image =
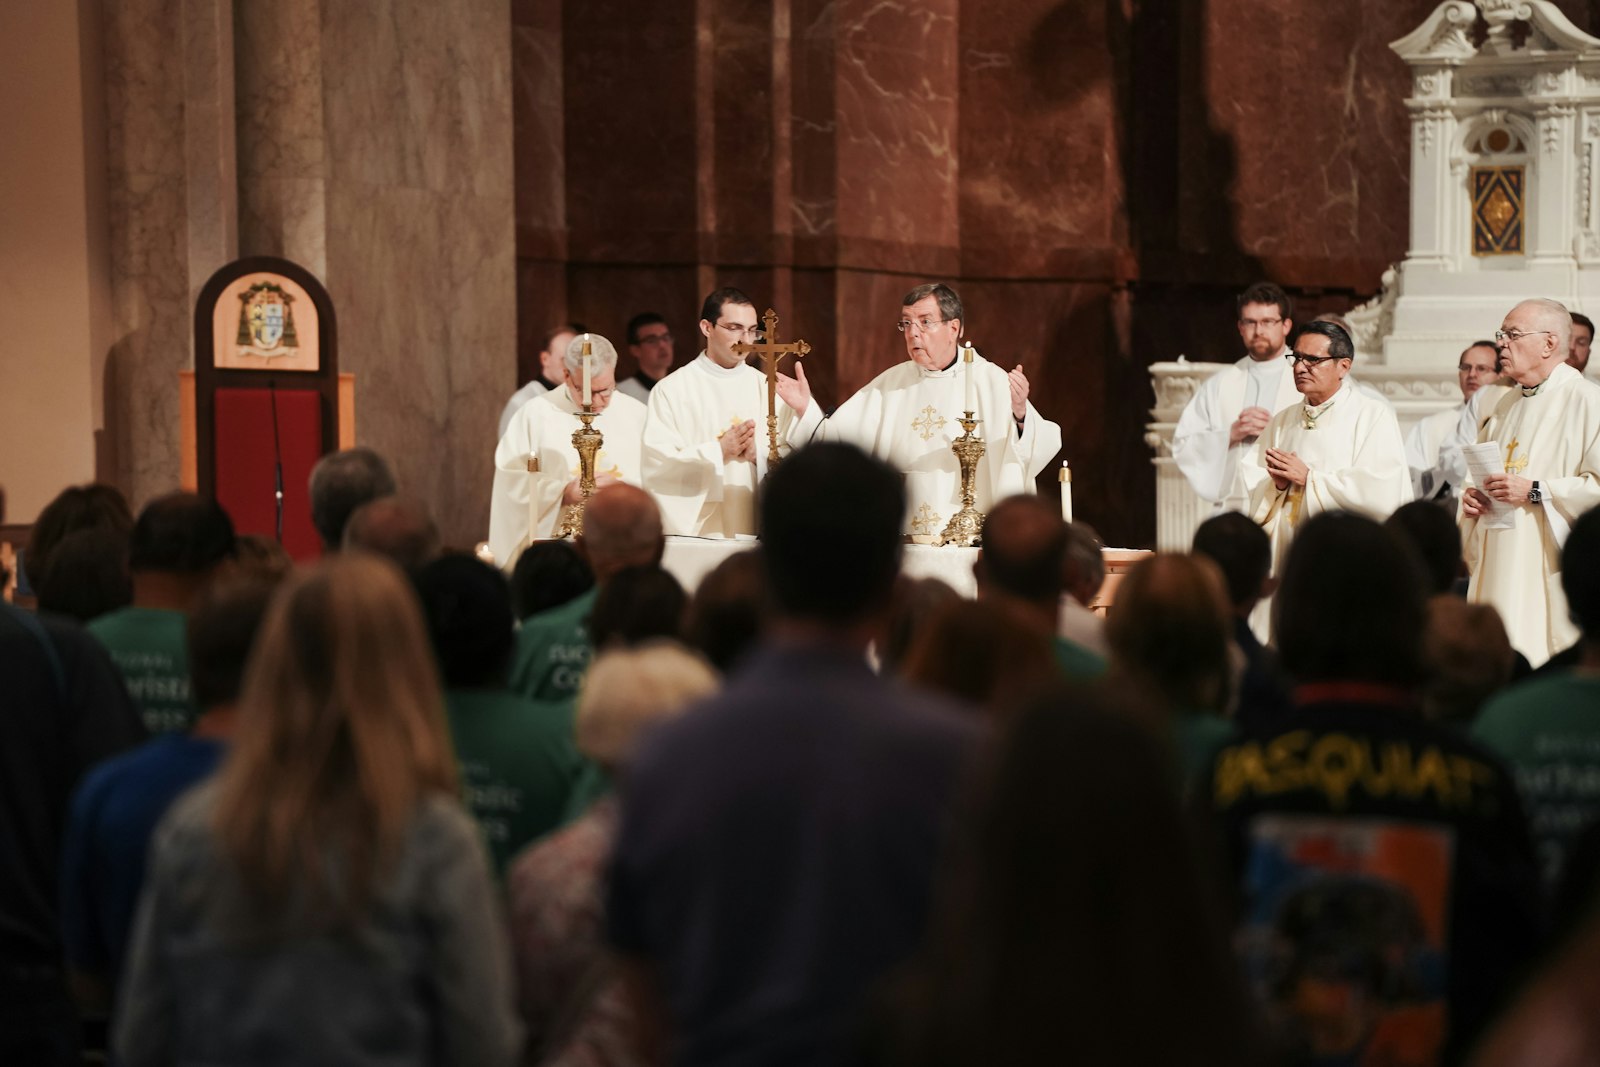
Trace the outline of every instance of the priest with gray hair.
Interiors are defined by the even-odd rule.
[[[1499,472],[1486,474],[1462,495],[1461,514],[1463,549],[1471,574],[1469,601],[1493,605],[1501,615],[1513,646],[1537,666],[1576,641],[1579,631],[1571,621],[1559,581],[1562,549],[1573,521],[1600,502],[1600,389],[1567,363],[1573,324],[1567,308],[1552,299],[1528,299],[1514,306],[1495,335],[1504,374],[1517,383],[1484,411],[1477,442],[1493,443]]]
[[[617,353],[611,342],[598,334],[584,333],[571,340],[563,356],[564,381],[556,388],[525,403],[513,416],[496,449],[488,544],[496,563],[507,570],[530,541],[555,537],[564,506],[581,501],[578,454],[572,443],[572,433],[582,426],[576,414],[582,409],[585,389],[584,348],[589,347],[588,391],[597,416],[592,425],[604,438],[595,462],[596,488],[617,482],[641,484],[641,447],[646,409],[637,399],[616,392],[615,376]]]

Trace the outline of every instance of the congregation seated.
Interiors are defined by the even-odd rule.
[[[459,801],[439,685],[417,599],[402,575],[387,561],[358,555],[335,557],[290,579],[270,608],[247,671],[232,751],[217,777],[181,799],[162,822],[153,844],[114,1032],[114,1056],[125,1067],[180,1063],[444,1063],[502,1067],[516,1062],[520,1045],[505,932],[478,829]]]
[[[881,637],[876,646],[881,669],[891,673],[900,672],[911,649],[917,642],[922,632],[947,606],[965,601],[947,582],[935,577],[912,578],[902,574],[897,577],[891,596],[888,617]]]
[[[60,615],[85,623],[129,605],[133,599],[133,585],[129,569],[130,536],[128,532],[107,528],[88,528],[73,531],[61,539],[52,552],[50,566],[34,588],[37,610]]]
[[[57,546],[71,533],[87,530],[102,530],[125,537],[132,536],[134,518],[126,499],[115,487],[98,483],[65,488],[41,511],[32,526],[21,562],[29,585],[36,589],[45,581]]]
[[[621,1067],[642,1062],[634,1052],[631,1017],[603,936],[604,872],[616,835],[620,801],[613,792],[597,800],[580,819],[528,847],[516,857],[506,875],[508,911],[518,979],[518,998],[528,1042],[527,1064],[585,1063],[597,1067]],[[576,707],[576,741],[580,752],[610,779],[624,778],[644,732],[718,689],[717,675],[702,659],[671,643],[657,641],[640,648],[600,652],[587,674]]]
[[[1060,612],[1059,636],[1103,658],[1109,658],[1109,648],[1106,641],[1104,619],[1092,610],[1106,579],[1104,544],[1097,532],[1083,520],[1067,523],[1067,543],[1063,557],[1063,590]]]
[[[558,826],[563,820],[582,769],[573,741],[573,713],[570,699],[534,701],[507,688],[507,670],[515,644],[510,593],[505,577],[495,567],[466,554],[448,554],[423,567],[414,578],[444,687],[444,703],[467,807],[481,827],[498,875],[521,847]]]

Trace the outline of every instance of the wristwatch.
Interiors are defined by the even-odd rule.
[[[1542,493],[1540,489],[1539,483],[1536,479],[1532,484],[1528,498],[1528,503],[1537,505],[1542,503]]]

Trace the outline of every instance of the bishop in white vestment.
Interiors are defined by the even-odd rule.
[[[582,425],[577,417],[583,393],[582,348],[585,337],[591,341],[591,405],[599,413],[592,426],[604,436],[595,464],[597,487],[619,481],[641,485],[641,446],[646,414],[645,405],[615,390],[616,351],[609,341],[599,335],[587,334],[572,341],[564,358],[565,383],[525,403],[514,413],[495,451],[496,469],[491,498],[489,546],[498,565],[509,570],[524,547],[533,540],[556,537],[564,506],[581,500],[579,458],[571,437]]]
[[[987,445],[975,476],[975,506],[984,513],[1006,496],[1036,492],[1035,478],[1062,449],[1060,426],[1043,418],[1027,400],[1028,382],[1020,367],[1008,372],[975,353],[968,364],[958,343],[962,328],[960,298],[947,285],[933,284],[916,287],[904,298],[899,325],[910,359],[881,373],[826,418],[811,399],[802,368],[780,380],[781,392],[801,413],[799,430],[802,436],[848,442],[874,455],[905,475],[908,509],[904,531],[920,541],[935,538],[962,504],[960,468],[951,446],[965,432],[957,420],[970,407],[979,423],[974,431]]]
[[[1501,615],[1512,644],[1536,667],[1577,640],[1580,632],[1570,620],[1560,581],[1561,551],[1571,524],[1584,512],[1600,504],[1600,389],[1565,362],[1570,342],[1571,320],[1563,306],[1551,300],[1523,301],[1507,315],[1497,335],[1505,372],[1519,384],[1500,396],[1487,415],[1478,441],[1494,443],[1505,473],[1490,474],[1463,495],[1461,506],[1463,549],[1471,573],[1468,600],[1493,605]],[[1510,526],[1498,529],[1490,519],[1491,501],[1509,509]]]
[[[1302,402],[1274,415],[1240,466],[1240,480],[1248,494],[1248,514],[1266,530],[1272,542],[1274,574],[1280,571],[1299,524],[1323,511],[1350,510],[1381,521],[1413,497],[1398,420],[1391,404],[1358,388],[1347,378],[1354,352],[1347,334],[1335,324],[1315,321],[1296,331],[1293,348],[1295,380]],[[1271,607],[1264,600],[1251,617],[1252,629],[1266,641]]]
[[[651,390],[642,447],[644,487],[656,497],[667,534],[723,538],[756,533],[755,492],[766,472],[768,445],[766,429],[767,381],[765,374],[748,365],[730,349],[733,344],[756,341],[760,335],[753,303],[738,289],[722,289],[708,296],[699,324],[707,347],[695,360],[667,375]],[[793,411],[783,403],[778,404],[779,456],[787,454],[797,430]]]

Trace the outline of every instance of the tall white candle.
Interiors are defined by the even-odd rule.
[[[974,350],[970,343],[966,343],[964,350],[964,360],[965,410],[969,415],[975,411],[974,396],[974,388],[972,368]]]
[[[1071,474],[1068,462],[1064,460],[1060,471],[1061,509],[1063,520],[1068,523],[1073,522],[1073,512]]]
[[[583,342],[582,359],[583,381],[582,401],[585,408],[592,406],[591,374],[592,352],[592,343],[585,333]]]

